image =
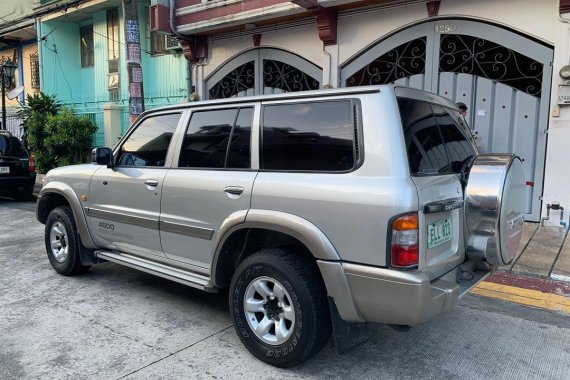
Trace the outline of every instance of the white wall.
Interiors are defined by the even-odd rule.
[[[296,53],[324,69],[322,84],[328,84],[330,75],[332,87],[338,87],[338,67],[371,44],[393,32],[424,20],[429,19],[425,4],[421,4],[350,14],[341,14],[338,21],[338,45],[326,47],[331,56],[324,55],[322,43],[318,37],[318,32],[315,24],[292,29],[278,30],[263,33],[260,47],[277,47]],[[558,17],[558,0],[441,0],[439,17],[463,17],[494,22],[555,46],[551,100],[551,115],[556,113],[556,101],[558,94],[558,86],[562,81],[558,75],[559,68],[570,63],[569,39],[570,33],[570,25],[560,21]],[[570,174],[567,168],[570,162],[566,155],[570,153],[570,106],[561,108],[559,117],[550,117],[543,196],[543,216],[547,202],[558,201],[570,211]],[[214,41],[210,42],[210,59],[196,79],[198,85],[228,59],[243,51],[253,48],[252,36],[246,36]],[[553,212],[553,219],[546,224],[557,225],[558,214]]]
[[[561,67],[570,63],[569,56],[569,45],[570,25],[556,20],[555,52],[553,66],[553,83],[551,97],[551,115],[549,126],[547,148],[543,197],[543,209],[542,216],[546,216],[546,204],[554,201],[559,202],[567,210],[565,218],[566,222],[570,213],[570,172],[568,168],[570,163],[569,155],[570,149],[570,106],[558,107],[556,103],[558,95],[558,87],[563,81],[558,74]],[[559,225],[559,212],[554,210],[551,214],[551,220],[544,223],[547,225]],[[570,19],[570,13],[563,17]],[[552,115],[556,115],[559,110],[558,117]]]
[[[316,32],[316,27],[312,25],[308,25],[293,29],[277,30],[263,33],[259,48],[280,48],[296,54],[322,68],[327,65],[328,59],[323,50],[322,43]],[[228,60],[241,53],[249,50],[255,48],[252,35],[247,35],[211,41],[209,43],[209,56],[207,64],[201,67],[194,82],[197,87],[197,93],[202,95],[203,91],[202,85],[205,79],[215,71]]]

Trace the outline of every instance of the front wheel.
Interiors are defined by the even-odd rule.
[[[280,249],[267,249],[254,254],[245,259],[238,267],[231,283],[230,294],[230,310],[234,326],[242,342],[252,354],[266,363],[283,368],[294,366],[303,362],[318,352],[326,344],[331,332],[330,316],[326,296],[326,291],[314,262],[291,251]]]
[[[52,266],[57,273],[68,276],[72,276],[86,272],[90,267],[81,264],[80,255],[81,244],[72,211],[69,207],[65,206],[55,208],[51,211],[47,219],[45,227],[45,243],[48,257]]]

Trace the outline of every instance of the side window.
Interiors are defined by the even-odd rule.
[[[210,168],[250,168],[250,142],[253,108],[245,108],[241,109],[229,109],[192,112],[191,120],[184,139],[179,160],[179,167]]]
[[[123,144],[119,150],[117,164],[120,166],[136,166],[161,167],[165,165],[165,161],[169,145],[180,118],[180,113],[172,114],[151,116],[143,120]]]
[[[402,123],[404,130],[405,139],[410,169],[412,175],[422,175],[420,176],[440,174],[449,172],[448,164],[448,160],[441,134],[438,130],[436,120],[428,103],[413,99],[403,98],[399,98],[398,101]]]
[[[346,171],[352,169],[355,164],[355,124],[353,114],[353,103],[349,101],[328,101],[324,102],[302,103],[264,106],[263,113],[262,154],[262,168],[272,170],[299,171]]]
[[[451,164],[451,172],[456,173],[460,171],[463,164],[476,154],[476,152],[469,138],[461,130],[459,126],[455,123],[454,119],[446,109],[440,106],[431,105],[444,141],[448,157]]]

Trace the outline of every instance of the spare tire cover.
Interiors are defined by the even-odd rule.
[[[476,261],[484,261],[494,266],[507,265],[514,259],[518,249],[522,234],[526,204],[526,188],[524,168],[519,157],[511,154],[487,154],[476,157],[470,170],[465,193],[466,252],[469,259]]]

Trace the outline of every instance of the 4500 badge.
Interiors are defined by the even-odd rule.
[[[99,221],[98,227],[109,230],[113,231],[115,230],[114,225],[110,223],[100,222]]]

